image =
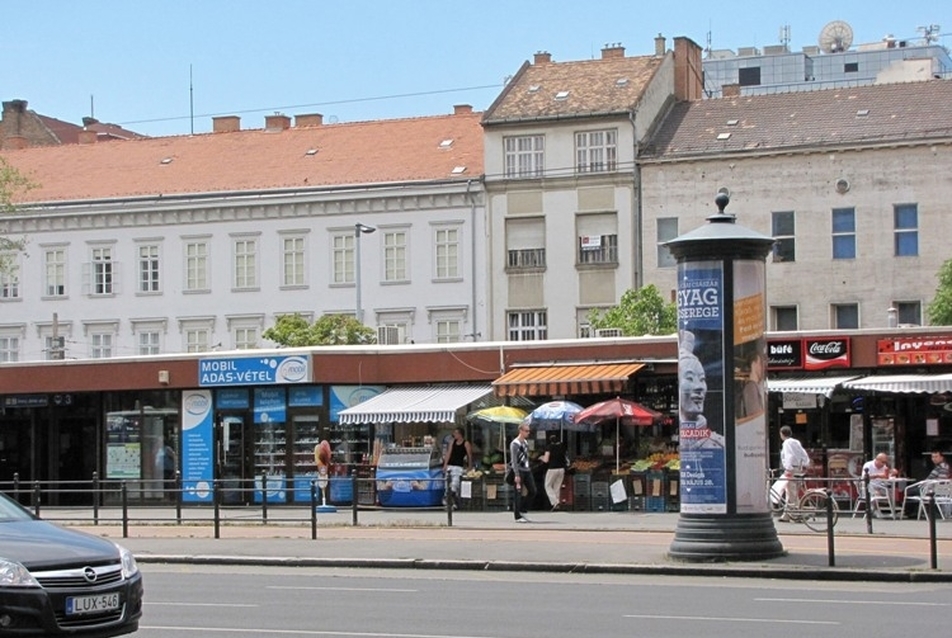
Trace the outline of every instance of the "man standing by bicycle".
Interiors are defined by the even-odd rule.
[[[781,426],[780,435],[782,441],[781,454],[781,463],[783,470],[782,476],[774,485],[771,491],[771,498],[786,499],[787,504],[795,505],[799,497],[798,481],[796,475],[802,474],[810,464],[810,458],[806,451],[798,440],[792,436],[792,429],[788,426]],[[789,516],[785,512],[778,520],[783,521],[790,521]]]

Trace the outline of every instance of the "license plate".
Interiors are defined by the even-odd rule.
[[[93,596],[88,596],[66,597],[66,616],[106,612],[118,609],[120,605],[120,597],[118,592],[114,592]]]

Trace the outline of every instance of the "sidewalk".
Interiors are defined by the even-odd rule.
[[[610,512],[530,512],[531,525],[516,525],[510,512],[454,512],[450,528],[445,510],[360,510],[356,527],[349,507],[317,515],[316,539],[312,539],[310,512],[307,508],[274,508],[268,510],[268,523],[263,523],[260,508],[222,509],[218,539],[214,538],[213,511],[185,508],[181,525],[177,523],[175,509],[138,508],[129,510],[128,537],[122,539],[121,512],[113,509],[100,511],[100,525],[91,525],[91,511],[49,508],[41,513],[45,518],[116,540],[133,550],[141,563],[251,564],[260,565],[582,572],[646,574],[677,574],[839,580],[930,581],[952,582],[952,521],[936,521],[938,569],[932,570],[928,521],[873,519],[873,534],[868,534],[865,519],[841,517],[834,530],[835,566],[829,567],[828,538],[799,524],[777,523],[778,534],[786,554],[778,558],[751,562],[685,563],[666,557],[680,516],[675,513]]]

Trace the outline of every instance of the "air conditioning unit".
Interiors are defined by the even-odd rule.
[[[381,345],[394,345],[399,343],[399,327],[392,325],[385,325],[383,326],[378,326],[377,331],[377,343]]]
[[[622,337],[623,333],[622,329],[618,328],[604,328],[602,329],[596,329],[595,334],[596,337],[604,337],[608,338],[617,337]]]

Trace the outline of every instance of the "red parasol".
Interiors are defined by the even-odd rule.
[[[620,452],[619,429],[620,424],[635,426],[649,426],[664,416],[660,413],[635,402],[617,397],[587,407],[575,415],[575,423],[593,425],[606,421],[615,420],[616,424],[616,473],[620,468]]]

